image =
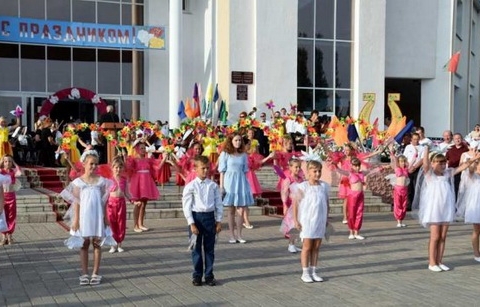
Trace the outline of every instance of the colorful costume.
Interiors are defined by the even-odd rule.
[[[162,184],[169,182],[170,178],[172,174],[170,164],[168,163],[164,163],[157,172],[156,179],[157,183]],[[157,160],[159,164],[162,161],[164,153],[162,154],[160,154]]]
[[[115,197],[109,196],[107,206],[107,215],[110,225],[112,232],[112,236],[119,245],[124,240],[126,231],[126,200],[124,196],[120,197]],[[125,193],[127,186],[127,182],[125,178],[121,177],[119,182],[113,179],[113,184],[109,192],[114,192],[119,190]]]
[[[256,171],[261,168],[264,157],[256,152],[251,152],[253,153],[248,154],[248,171],[246,174],[247,180],[250,185],[251,191],[254,196],[259,196],[262,194],[262,190],[261,185],[255,173],[255,171]]]
[[[407,208],[408,198],[408,185],[402,186],[395,185],[393,191],[394,214],[395,220],[403,220],[405,217]],[[409,177],[408,168],[403,168],[397,167],[395,170],[395,177],[405,177],[407,181]]]
[[[74,164],[79,161],[81,156],[80,152],[77,146],[78,135],[74,134],[73,134],[70,139],[70,159],[73,164]]]
[[[10,131],[8,127],[0,127],[0,157],[2,157],[8,154],[13,156],[13,152],[10,144],[8,141],[9,135],[9,131]]]
[[[16,192],[4,192],[4,208],[5,216],[8,228],[7,232],[3,232],[3,234],[11,234],[14,232],[16,225],[17,208],[16,205]],[[0,184],[5,185],[13,185],[16,183],[15,170],[12,169],[8,170],[1,169],[0,174],[3,175],[4,179],[0,178]],[[4,188],[1,185],[0,188]]]
[[[153,158],[137,158],[129,157],[127,160],[127,169],[131,172],[130,183],[130,189],[132,200],[137,201],[153,200],[157,200],[160,196],[157,188],[155,183],[153,179],[156,173],[157,167],[157,161]]]
[[[284,216],[281,226],[280,230],[285,236],[295,227],[294,222],[293,210],[291,194],[292,196],[295,192],[298,184],[304,181],[300,176],[294,177],[288,169],[285,173],[286,177],[282,182],[281,195],[282,202],[287,209],[286,212],[283,212]]]
[[[364,200],[364,194],[363,190],[356,191],[349,189],[347,197],[347,216],[348,226],[350,230],[360,231],[363,222]],[[350,173],[348,179],[350,185],[360,182],[364,185],[365,179],[364,173]]]

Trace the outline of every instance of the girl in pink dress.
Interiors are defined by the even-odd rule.
[[[194,142],[192,146],[187,151],[177,162],[178,168],[177,176],[180,176],[182,180],[177,180],[177,185],[182,186],[187,184],[196,178],[196,174],[194,170],[194,165],[193,161],[196,156],[202,155],[203,147],[200,143]]]
[[[139,142],[134,147],[134,151],[135,155],[127,158],[127,168],[131,174],[129,184],[132,201],[136,202],[133,213],[134,215],[134,232],[141,232],[149,230],[144,224],[146,205],[149,200],[157,200],[159,197],[159,192],[154,181],[154,179],[156,172],[166,161],[166,156],[161,160],[159,165],[155,158],[148,158],[145,143]]]
[[[17,208],[16,207],[16,196],[15,189],[16,177],[21,175],[21,171],[18,165],[14,161],[12,156],[7,154],[2,159],[0,166],[0,174],[9,177],[11,182],[10,184],[3,184],[4,196],[4,210],[8,229],[6,232],[2,232],[2,240],[0,243],[2,245],[9,244],[10,246],[13,242],[12,235],[15,229],[16,223]],[[2,188],[1,184],[0,188]]]
[[[289,169],[285,173],[286,178],[282,181],[281,196],[282,201],[283,205],[283,211],[284,217],[281,226],[281,230],[285,236],[289,241],[288,252],[295,253],[302,250],[295,246],[296,235],[292,234],[291,230],[295,228],[295,225],[293,215],[293,211],[292,200],[291,196],[295,189],[296,184],[303,182],[305,180],[301,174],[301,160],[297,159],[291,159],[289,162]]]
[[[274,161],[274,165],[278,166],[280,168],[284,171],[287,171],[289,168],[289,162],[292,157],[299,157],[302,153],[293,151],[293,142],[290,136],[287,136],[283,138],[283,151],[275,152]],[[277,190],[280,191],[281,189],[283,179],[280,177],[278,182],[277,185]],[[302,170],[301,173],[303,173]]]
[[[161,166],[156,175],[156,182],[162,186],[163,189],[164,184],[169,182],[172,173],[171,170],[171,164],[167,162],[168,163],[165,163]],[[166,158],[167,160],[169,154],[165,152],[161,152],[159,155],[158,160],[160,164],[162,160]]]
[[[254,137],[254,129],[247,129],[246,151],[248,155],[248,170],[246,174],[247,181],[250,185],[251,192],[254,198],[260,197],[262,193],[261,185],[255,173],[266,162],[270,159],[274,157],[273,151],[269,156],[265,157],[258,153],[258,141],[252,137]],[[243,226],[248,229],[252,229],[253,227],[249,220],[249,210],[247,206],[244,211],[244,221]]]
[[[132,204],[131,197],[127,189],[127,179],[122,174],[125,167],[125,164],[122,157],[118,156],[112,160],[112,169],[113,173],[112,180],[113,184],[110,190],[107,206],[107,215],[112,233],[112,237],[117,241],[117,246],[112,246],[109,253],[122,252],[125,250],[121,246],[124,239],[125,239],[126,227],[126,199],[129,199]]]

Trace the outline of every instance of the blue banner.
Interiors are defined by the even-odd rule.
[[[122,48],[129,49],[150,49],[165,50],[165,27],[151,26],[131,26],[73,22],[57,21],[0,16],[0,41],[23,43],[32,43],[50,45],[60,45],[92,47]]]

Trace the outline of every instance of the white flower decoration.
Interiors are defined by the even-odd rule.
[[[59,100],[58,96],[50,96],[49,101],[51,103],[55,105]]]
[[[92,103],[97,104],[101,102],[101,99],[100,98],[96,93],[92,99],[91,98]]]
[[[79,90],[77,88],[73,88],[71,89],[71,93],[68,97],[71,99],[79,99],[81,97],[80,94]]]
[[[309,145],[306,153],[305,151],[301,151],[302,155],[299,159],[307,162],[310,161],[315,161],[322,162],[321,156],[314,151]]]
[[[154,37],[154,35],[149,33],[148,31],[144,30],[140,30],[137,35],[137,39],[148,48],[149,44],[150,39]]]

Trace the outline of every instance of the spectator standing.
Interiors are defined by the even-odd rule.
[[[455,133],[453,136],[453,141],[454,145],[449,149],[447,151],[445,156],[447,161],[448,168],[456,168],[460,165],[460,161],[462,154],[469,151],[468,147],[463,140],[463,136],[459,133]],[[454,180],[455,198],[457,198],[459,187],[461,177],[461,173],[456,173],[454,176]]]

